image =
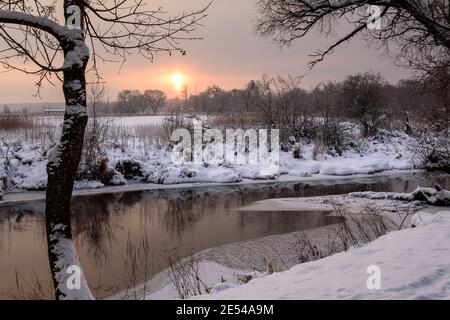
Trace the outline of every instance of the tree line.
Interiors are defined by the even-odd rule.
[[[407,121],[409,117],[439,122],[444,126],[448,127],[449,119],[450,94],[449,89],[442,90],[442,84],[434,83],[430,80],[414,79],[401,80],[396,84],[391,84],[379,73],[369,71],[346,76],[344,81],[324,82],[309,90],[302,88],[302,79],[298,77],[264,77],[260,80],[252,80],[243,88],[239,89],[225,90],[217,86],[211,86],[199,94],[190,96],[186,105],[181,107],[194,113],[221,114],[231,114],[236,113],[259,114],[273,124],[277,122],[284,123],[295,123],[308,116],[322,116],[357,120],[363,126],[365,135],[375,131],[379,127],[397,120]]]
[[[420,118],[439,123],[447,128],[449,122],[450,88],[432,79],[405,79],[391,85],[380,73],[370,71],[346,76],[344,80],[324,82],[308,90],[302,88],[302,77],[263,77],[259,80],[251,80],[244,88],[226,90],[214,84],[196,95],[191,95],[186,99],[175,98],[167,100],[167,95],[162,90],[147,90],[142,93],[138,90],[124,90],[118,93],[117,101],[109,107],[111,113],[133,113],[184,112],[202,114],[229,114],[236,113],[259,114],[276,124],[274,118],[284,118],[294,122],[305,116],[323,116],[358,120],[363,127],[365,135],[375,131],[378,127],[388,125],[393,121],[407,121]]]

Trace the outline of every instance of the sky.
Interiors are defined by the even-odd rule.
[[[270,39],[256,36],[254,32],[254,22],[256,14],[256,0],[215,0],[208,12],[208,17],[202,22],[203,26],[196,33],[204,40],[189,41],[182,44],[187,51],[187,55],[175,54],[171,56],[159,53],[153,63],[135,55],[121,68],[116,64],[110,63],[101,65],[101,71],[108,88],[108,98],[112,101],[116,99],[118,91],[125,89],[159,89],[165,91],[170,98],[178,95],[173,79],[175,74],[180,74],[191,95],[199,92],[211,85],[218,85],[225,89],[240,88],[253,79],[260,79],[263,75],[276,76],[304,76],[302,85],[306,90],[321,82],[341,80],[348,74],[370,70],[382,73],[390,83],[395,83],[399,80],[411,76],[408,71],[395,66],[390,58],[382,56],[381,52],[369,47],[361,38],[344,44],[311,71],[308,70],[309,55],[319,49],[323,49],[345,31],[338,28],[333,36],[326,37],[317,33],[298,40],[289,47],[282,48]],[[54,86],[47,84],[41,89],[40,98],[32,96],[36,93],[36,77],[15,72],[0,73],[0,103],[35,103],[62,102],[63,98],[60,85]],[[203,8],[210,0],[146,0],[149,5],[156,7],[162,6],[171,15],[185,11]]]

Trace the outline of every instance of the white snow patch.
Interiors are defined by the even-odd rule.
[[[100,189],[104,187],[104,184],[100,182],[96,181],[82,180],[80,181],[76,181],[74,184],[74,189],[77,190],[85,190]]]
[[[85,277],[82,271],[77,253],[72,241],[61,236],[57,230],[66,226],[56,225],[53,229],[56,235],[52,238],[57,238],[57,242],[52,248],[52,252],[57,255],[56,267],[60,270],[55,276],[58,283],[58,288],[62,295],[61,300],[93,300],[94,298],[89,288]],[[67,271],[70,266],[77,266],[81,271],[80,288],[71,289],[68,287],[69,277],[73,274]]]
[[[206,286],[214,292],[218,292],[225,289],[234,287],[237,280],[237,276],[248,273],[248,271],[233,269],[207,260],[198,262],[199,277]],[[169,269],[166,269],[144,285],[142,285],[135,290],[138,292],[138,300],[170,300],[179,299],[178,292],[168,276]],[[126,291],[111,298],[112,299],[120,299],[127,298]],[[133,299],[135,298],[133,293]]]

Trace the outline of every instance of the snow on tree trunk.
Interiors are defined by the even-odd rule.
[[[79,258],[78,257],[71,238],[67,238],[67,230],[71,227],[61,224],[59,225],[55,225],[50,233],[51,236],[49,242],[53,244],[49,248],[49,252],[50,262],[52,266],[52,274],[56,291],[56,297],[60,300],[93,300],[94,298],[89,288],[85,277],[80,266]]]
[[[81,30],[77,32],[72,32],[70,38],[63,44],[64,56],[64,73],[63,90],[65,98],[66,108],[60,142],[50,153],[47,166],[48,180],[46,195],[46,224],[49,260],[57,299],[93,299],[82,271],[79,289],[69,285],[74,268],[81,270],[78,257],[72,241],[71,222],[71,202],[73,186],[81,156],[85,129],[88,118],[86,110],[86,85],[85,72],[90,53],[84,42],[84,37]]]

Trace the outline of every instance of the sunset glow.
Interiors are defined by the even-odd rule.
[[[172,77],[172,82],[176,91],[180,91],[182,88],[184,84],[185,80],[184,81],[184,76],[180,73],[175,73]]]

